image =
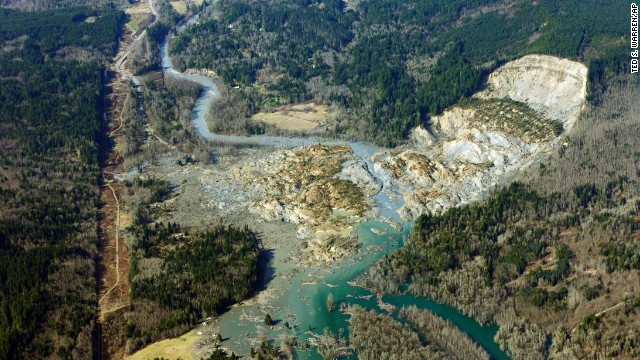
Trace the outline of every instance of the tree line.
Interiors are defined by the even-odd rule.
[[[610,327],[598,326],[599,320],[583,317],[625,300],[624,293],[634,296],[636,291],[627,281],[611,282],[603,278],[622,279],[638,271],[639,248],[634,234],[639,230],[637,197],[640,189],[637,177],[640,165],[636,130],[638,105],[632,97],[639,85],[638,80],[626,75],[608,79],[601,104],[589,104],[576,125],[549,159],[528,169],[522,176],[523,183],[516,182],[502,189],[497,189],[485,200],[437,214],[425,214],[419,218],[404,248],[382,259],[361,281],[365,286],[390,293],[410,292],[452,305],[483,323],[497,322],[500,327],[496,341],[514,357],[542,358],[547,338],[553,336],[556,351],[569,351],[577,358],[608,353],[597,337],[607,338],[619,356],[635,356],[635,352],[624,345],[634,336],[627,331],[633,323],[614,325],[620,318],[615,313],[602,318]],[[587,324],[579,334],[570,330],[581,322]]]

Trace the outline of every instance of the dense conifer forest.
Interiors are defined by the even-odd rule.
[[[125,0],[0,0],[0,7],[3,7],[17,9],[25,11],[37,11],[59,9],[73,7],[86,7],[101,8],[126,5],[129,2]]]
[[[506,1],[502,0],[452,1],[390,1],[386,0],[350,1],[273,0],[269,1],[224,0],[217,3],[208,20],[181,33],[172,43],[172,56],[180,68],[207,68],[217,72],[228,87],[240,86],[235,93],[219,101],[243,102],[251,113],[283,104],[312,101],[339,106],[341,120],[332,131],[336,134],[364,138],[382,145],[394,145],[401,141],[411,128],[419,124],[428,125],[429,118],[477,90],[488,73],[502,63],[530,53],[550,54],[589,63],[590,99],[596,102],[603,92],[606,78],[626,66],[627,6],[621,3],[607,4],[600,1]]]
[[[223,313],[227,307],[248,297],[255,288],[258,271],[258,238],[247,227],[215,226],[207,230],[194,232],[175,223],[156,222],[158,207],[171,193],[169,184],[162,180],[152,179],[138,180],[126,184],[135,195],[129,201],[136,209],[132,225],[129,230],[133,236],[132,250],[131,291],[132,304],[127,316],[127,352],[132,352],[151,342],[179,335],[208,318]]]
[[[101,59],[109,58],[114,52],[122,14],[113,10],[92,10],[76,9],[28,13],[0,9],[0,175],[0,318],[0,359],[41,358],[50,357],[86,359],[92,356],[91,339],[96,303],[95,259],[97,252],[96,205],[99,182],[98,152],[104,71]],[[95,23],[84,22],[88,17],[95,17]]]

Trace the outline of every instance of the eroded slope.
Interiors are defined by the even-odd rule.
[[[406,219],[412,219],[423,213],[437,212],[474,201],[484,196],[489,189],[509,179],[518,171],[539,160],[551,151],[558,143],[559,136],[574,125],[585,102],[587,71],[586,67],[579,63],[550,56],[530,55],[504,65],[494,72],[488,79],[487,89],[447,110],[440,116],[433,118],[429,132],[421,127],[413,130],[410,145],[376,154],[374,158],[376,171],[385,173],[404,190],[401,195],[406,203],[400,210],[401,216]]]

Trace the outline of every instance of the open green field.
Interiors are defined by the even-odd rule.
[[[179,1],[174,1],[170,2],[170,3],[173,8],[178,14],[183,15],[187,12],[187,5],[185,1],[181,0]]]

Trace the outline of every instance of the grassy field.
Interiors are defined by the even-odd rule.
[[[171,5],[176,12],[181,15],[185,14],[187,11],[187,5],[185,1],[181,0],[179,1],[175,1],[169,2],[172,4]]]
[[[125,13],[129,15],[140,15],[151,14],[151,12],[148,6],[148,2],[138,2],[140,3],[133,4],[126,9]]]
[[[132,31],[135,32],[137,31],[139,27],[141,22],[150,16],[147,14],[132,14],[129,16],[129,20],[127,23],[128,26],[131,27]]]
[[[163,357],[166,359],[172,359],[193,360],[192,352],[192,347],[199,337],[192,331],[190,331],[179,337],[160,341],[152,344],[141,350],[126,358],[128,360],[145,360]]]
[[[329,108],[325,105],[317,105],[314,103],[296,105],[278,110],[273,112],[259,112],[252,117],[253,120],[263,122],[267,124],[274,125],[281,129],[297,131],[303,131],[312,130],[323,124],[329,113]]]

